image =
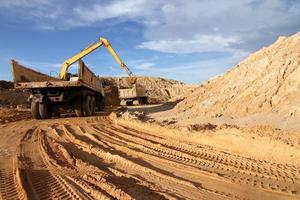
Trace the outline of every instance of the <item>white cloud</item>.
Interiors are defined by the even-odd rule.
[[[45,6],[50,4],[52,0],[1,0],[0,3],[0,7],[12,8],[15,7],[35,7],[39,5],[45,5]]]
[[[231,68],[247,55],[245,51],[244,53],[234,53],[232,57],[227,58],[223,58],[206,60],[202,60],[191,62],[180,63],[172,65],[167,65],[161,66],[158,64],[153,65],[150,70],[136,69],[135,74],[139,75],[154,76],[163,77],[183,81],[187,83],[199,83],[205,81],[210,77],[218,76]]]
[[[199,52],[222,51],[232,51],[231,45],[241,43],[239,39],[235,37],[231,37],[225,38],[219,35],[195,35],[195,39],[191,39],[183,40],[185,39],[169,40],[147,41],[142,43],[137,47],[147,49],[170,53],[190,53]]]
[[[188,83],[197,83],[205,81],[210,77],[218,76],[231,68],[235,65],[242,59],[249,55],[249,52],[241,51],[233,51],[232,56],[219,58],[218,57],[209,59],[194,61],[190,61],[180,62],[172,64],[164,63],[166,64],[161,64],[160,60],[156,57],[148,59],[134,60],[129,61],[131,67],[136,75],[149,76],[155,76],[173,79],[179,80]],[[174,54],[170,54],[165,57],[174,57]]]
[[[202,46],[210,50],[217,51],[227,51],[231,49],[249,51],[253,51],[273,41],[280,35],[292,34],[300,29],[300,1],[263,0],[261,1],[250,0],[236,1],[225,1],[220,0],[208,1],[201,1],[193,0],[182,2],[177,0],[163,4],[160,12],[156,11],[160,15],[151,15],[154,19],[160,22],[154,26],[146,26],[145,38],[148,40],[140,44],[139,47],[164,52],[187,53],[198,52],[203,52]],[[214,38],[219,38],[225,41],[214,40]],[[227,39],[232,40],[227,43]],[[198,45],[192,47],[191,45]]]
[[[118,71],[115,67],[111,66],[110,65],[109,69],[114,72],[117,71]]]
[[[175,0],[170,1],[160,0],[155,1],[141,0],[116,0],[106,1],[100,0],[78,1],[38,0],[2,0],[0,3],[0,8],[6,7],[20,14],[19,17],[23,17],[31,19],[41,29],[52,30],[58,28],[65,29],[84,26],[101,26],[108,20],[112,24],[129,20],[134,21],[143,25],[145,29],[144,34],[145,41],[138,45],[139,48],[149,49],[162,52],[181,53],[194,53],[206,51],[229,51],[234,50],[253,51],[264,45],[268,44],[273,41],[280,35],[292,34],[300,29],[300,1],[276,0],[242,0],[238,1],[210,0],[191,0],[187,1]],[[21,7],[25,8],[14,10]]]
[[[101,21],[118,17],[124,17],[131,18],[136,17],[141,15],[143,10],[141,6],[146,1],[142,0],[126,0],[124,1],[110,1],[108,4],[102,3],[92,5],[92,7],[87,7],[84,5],[78,6],[73,9],[73,10],[75,14],[80,20],[93,23],[99,21]]]
[[[139,70],[147,70],[145,71],[149,70],[152,70],[153,68],[156,64],[152,62],[147,62],[143,63],[133,66],[134,69]]]

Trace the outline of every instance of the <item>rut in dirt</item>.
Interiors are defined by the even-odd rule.
[[[16,153],[10,156],[11,163],[10,167],[0,163],[0,190],[2,199],[139,199],[197,199],[201,198],[208,199],[251,199],[260,198],[269,199],[276,198],[287,199],[300,197],[300,174],[298,166],[281,163],[274,163],[228,152],[208,146],[185,141],[180,139],[173,139],[157,132],[141,128],[130,124],[119,123],[106,116],[83,118],[51,119],[52,120],[20,122],[19,128],[15,126],[13,131],[8,124],[2,129],[12,140],[18,135],[14,144]],[[36,125],[31,127],[29,122]],[[16,131],[18,134],[11,134]]]

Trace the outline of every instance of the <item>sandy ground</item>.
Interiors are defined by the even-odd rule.
[[[13,117],[14,120],[3,121],[0,125],[0,193],[2,199],[149,199],[300,199],[300,151],[299,136],[295,135],[288,141],[282,132],[278,133],[248,129],[241,129],[234,127],[224,127],[198,132],[173,130],[153,124],[119,118],[113,113],[98,113],[98,116],[82,118],[70,117],[37,121],[27,117],[26,111],[22,111],[23,117]]]

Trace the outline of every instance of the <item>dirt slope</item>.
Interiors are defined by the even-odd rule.
[[[300,36],[300,32],[290,37],[281,37],[273,44],[266,48],[264,48],[253,54],[225,74],[221,76],[202,84],[187,95],[181,96],[183,100],[176,105],[172,110],[159,115],[167,117],[172,116],[178,120],[194,119],[200,117],[239,119],[251,116],[248,121],[261,119],[264,122],[268,123],[268,119],[273,120],[275,124],[284,120],[292,120],[293,124],[300,123]]]

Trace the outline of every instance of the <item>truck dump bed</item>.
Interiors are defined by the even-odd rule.
[[[46,88],[69,87],[86,87],[90,89],[100,93],[104,96],[102,84],[100,79],[81,61],[79,61],[78,72],[77,76],[71,78],[67,81],[61,80],[56,78],[33,70],[23,66],[19,64],[14,60],[12,60],[12,70],[15,87],[16,88],[30,89],[37,88]]]
[[[143,86],[135,82],[135,83],[128,84],[128,81],[125,79],[118,79],[118,93],[120,101],[120,105],[124,106],[127,105],[131,105],[146,104],[147,102],[148,96]]]
[[[132,98],[141,97],[147,96],[144,89],[139,85],[135,84],[130,88],[119,88],[119,98],[122,99]]]

